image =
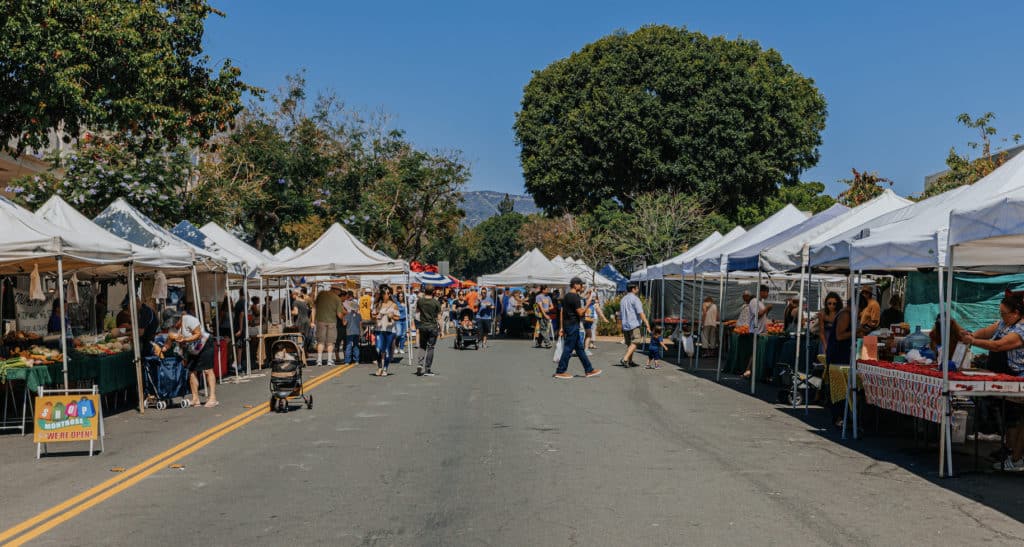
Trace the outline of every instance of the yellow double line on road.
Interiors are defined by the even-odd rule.
[[[122,473],[87,490],[0,533],[0,543],[9,546],[19,546],[31,540],[136,484],[147,477],[166,467],[175,460],[185,457],[229,433],[242,427],[269,412],[269,403],[263,403],[239,415],[200,433],[128,469]],[[307,391],[332,378],[339,376],[357,365],[347,365],[328,372],[309,381],[303,388]]]

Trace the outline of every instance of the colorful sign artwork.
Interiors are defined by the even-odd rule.
[[[56,395],[35,397],[34,442],[39,443],[99,441],[100,429],[100,406],[99,395]]]

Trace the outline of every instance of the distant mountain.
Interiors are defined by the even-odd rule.
[[[466,214],[463,224],[470,227],[475,226],[484,220],[498,213],[498,205],[506,194],[502,192],[486,191],[463,192],[464,201],[462,207]],[[525,215],[540,212],[540,210],[535,204],[532,197],[523,195],[509,195],[514,203],[514,211]]]

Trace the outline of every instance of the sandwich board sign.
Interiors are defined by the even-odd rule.
[[[89,456],[94,454],[94,444],[98,439],[102,451],[104,433],[101,400],[96,386],[91,389],[83,390],[50,390],[48,395],[44,388],[39,389],[40,394],[35,398],[33,422],[34,428],[34,441],[37,445],[37,460],[42,453],[47,453],[47,447],[50,443],[89,442]]]

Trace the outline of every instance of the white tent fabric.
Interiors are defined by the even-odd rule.
[[[718,249],[723,248],[731,244],[738,239],[744,236],[748,232],[741,226],[736,226],[726,234],[712,243],[702,247],[699,245],[677,257],[673,258],[663,267],[662,271],[663,277],[673,277],[677,278],[683,275],[692,273],[695,260],[704,255],[713,253]]]
[[[949,245],[955,246],[952,258],[952,266],[964,268],[983,268],[990,267],[994,271],[1018,271],[1024,268],[1024,262],[1019,251],[1024,247],[1024,189],[1019,189],[999,196],[985,203],[969,208],[955,210],[951,213],[948,240]]]
[[[728,266],[728,257],[731,253],[750,248],[789,228],[805,221],[811,215],[799,210],[791,204],[787,204],[785,207],[749,230],[743,235],[727,244],[717,247],[695,259],[692,272],[697,273],[717,271],[724,271]]]
[[[486,286],[504,286],[534,284],[553,285],[566,285],[573,276],[546,258],[542,252],[535,248],[523,255],[502,272],[494,274],[481,276],[477,280],[479,285]]]
[[[313,243],[290,258],[274,263],[264,265],[260,270],[261,275],[272,277],[308,275],[381,275],[407,273],[410,268],[405,261],[388,257],[371,249],[338,224],[335,223]]]
[[[666,269],[672,263],[682,264],[694,256],[704,252],[720,241],[723,237],[720,232],[716,231],[700,242],[680,254],[659,263],[652,265],[645,269],[644,280],[655,279],[660,279],[667,274]]]
[[[86,236],[60,227],[38,217],[31,212],[0,196],[0,263],[2,272],[27,272],[32,266],[38,266],[43,271],[52,271],[56,269],[55,257],[62,255],[64,270],[84,269],[105,265],[123,265],[132,260],[132,250],[128,242],[92,241]]]
[[[122,198],[118,198],[92,220],[105,230],[134,244],[171,253],[189,253],[199,268],[207,270],[225,270],[224,259],[204,249],[199,248],[176,236],[141,213]]]
[[[298,252],[290,247],[286,247],[277,252],[273,257],[280,261],[286,260],[291,258]]]
[[[268,250],[264,248],[261,252],[264,256],[270,259],[274,259],[275,255]]]
[[[1016,156],[994,171],[974,184],[958,188],[899,210],[863,228],[872,230],[868,236],[853,241],[850,245],[848,265],[851,270],[908,270],[946,265],[946,249],[950,213],[956,208],[972,208],[989,201],[996,195],[1024,188],[1024,156]]]
[[[848,211],[840,216],[797,235],[765,250],[761,257],[762,268],[766,271],[786,271],[801,268],[803,247],[821,244],[890,212],[911,205],[912,201],[901,197],[887,188],[882,194]]]
[[[192,254],[183,249],[170,247],[159,249],[153,249],[131,243],[107,231],[99,226],[75,209],[59,196],[54,195],[33,214],[38,217],[67,231],[80,235],[89,241],[102,242],[110,246],[130,246],[137,270],[147,268],[186,269],[192,266]]]
[[[213,222],[209,222],[198,230],[216,247],[211,247],[225,252],[235,257],[244,264],[249,272],[254,272],[266,264],[276,262],[274,258],[269,258],[261,252]]]
[[[616,284],[612,281],[599,274],[588,266],[581,260],[576,260],[571,257],[567,258],[557,256],[550,261],[560,267],[572,276],[579,277],[588,285],[592,285],[603,290],[615,290]]]

